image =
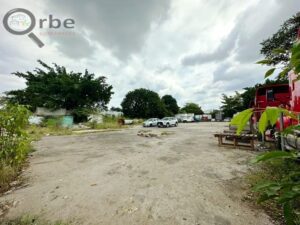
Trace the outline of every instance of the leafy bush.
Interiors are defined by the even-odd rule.
[[[296,204],[299,204],[300,190],[300,166],[295,164],[300,156],[300,154],[295,152],[273,151],[259,155],[254,161],[255,163],[276,160],[282,160],[282,164],[290,165],[284,174],[276,180],[266,180],[262,182],[255,187],[255,190],[260,193],[259,202],[263,202],[272,199],[276,201],[280,205],[282,205],[284,215],[287,225],[293,225],[300,224],[300,219],[298,213],[296,209]],[[291,113],[285,109],[274,107],[267,107],[261,116],[258,124],[259,132],[263,134],[269,125],[273,126],[278,119],[281,113],[292,118],[297,118]],[[231,124],[238,126],[237,133],[239,134],[244,128],[247,122],[250,118],[253,112],[253,109],[248,109],[235,116],[231,122]]]
[[[272,179],[265,180],[259,184],[255,186],[254,190],[260,193],[259,202],[264,202],[271,199],[275,200],[278,204],[282,205],[285,219],[287,225],[295,225],[300,224],[300,167],[297,161],[298,161],[300,155],[299,152],[293,152],[273,151],[271,152],[264,153],[256,157],[256,159],[252,161],[256,163],[261,162],[269,162],[277,164],[277,168],[274,168],[272,173],[275,172]],[[281,169],[281,171],[277,170]]]
[[[28,136],[25,130],[28,124],[28,120],[30,113],[25,106],[13,105],[8,104],[3,107],[0,111],[0,160],[12,165],[13,164],[18,164],[22,162],[26,156],[28,152],[29,148],[29,141]]]
[[[30,140],[26,132],[26,128],[28,124],[28,120],[30,113],[26,107],[17,105],[8,105],[10,104],[2,106],[4,107],[0,109],[0,190],[1,192],[6,190],[10,188],[10,183],[17,177],[23,161],[25,160],[27,154],[30,150]]]

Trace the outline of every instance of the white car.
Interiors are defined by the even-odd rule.
[[[157,126],[158,120],[159,122],[158,118],[151,118],[143,122],[143,126],[146,127],[150,127]]]
[[[178,126],[178,122],[176,118],[174,117],[164,117],[164,118],[158,121],[157,126],[160,127],[167,127],[174,126]]]

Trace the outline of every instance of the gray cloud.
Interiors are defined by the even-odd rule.
[[[68,57],[76,59],[85,58],[89,58],[95,52],[96,48],[96,47],[89,43],[84,37],[84,36],[79,33],[74,32],[76,33],[73,34],[64,36],[62,35],[54,35],[50,37],[50,39],[58,44],[58,49],[62,52]]]
[[[76,29],[82,30],[87,29],[91,34],[91,38],[95,41],[97,41],[110,50],[117,56],[122,59],[127,58],[130,54],[140,50],[146,35],[149,30],[152,23],[165,18],[169,7],[169,0],[151,0],[147,1],[135,0],[97,0],[86,1],[78,0],[68,0],[64,1],[58,0],[48,1],[48,12],[60,10],[69,14],[76,20]],[[60,44],[65,46],[61,51],[69,53],[74,46],[65,42]],[[59,43],[59,39],[55,40]],[[86,45],[82,39],[84,45]]]
[[[230,54],[230,52],[234,50],[235,43],[237,42],[239,34],[238,33],[237,29],[234,29],[225,39],[221,41],[220,46],[214,51],[210,53],[202,53],[200,52],[196,54],[184,57],[181,63],[185,66],[189,66],[197,64],[202,64],[211,62],[220,61],[226,59]]]
[[[212,62],[218,62],[224,60],[234,53],[237,61],[244,62],[255,62],[260,56],[260,43],[278,30],[279,26],[287,19],[300,10],[300,1],[289,0],[283,1],[276,0],[277,8],[273,9],[272,13],[268,15],[259,14],[262,13],[267,13],[263,9],[264,9],[266,2],[262,1],[253,6],[237,18],[237,22],[234,28],[224,40],[222,40],[218,48],[214,51],[210,53],[204,53],[200,52],[196,54],[183,57],[182,64],[187,66]],[[263,18],[266,16],[268,19]],[[255,31],[251,32],[254,28]]]

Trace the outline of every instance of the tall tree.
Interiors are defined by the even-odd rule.
[[[124,115],[133,118],[140,118],[161,117],[165,116],[167,111],[164,105],[159,96],[156,92],[146,89],[140,88],[142,89],[136,89],[127,93],[121,104],[123,111]]]
[[[180,112],[183,113],[193,113],[197,115],[199,115],[204,114],[203,110],[201,108],[198,104],[194,103],[186,103],[184,107],[180,109]]]
[[[172,115],[174,115],[178,113],[179,109],[179,107],[178,107],[176,99],[170,95],[166,95],[162,97],[162,101],[165,105],[168,112]]]
[[[224,94],[222,96],[222,104],[221,108],[223,112],[225,117],[232,117],[234,114],[243,110],[243,101],[240,93],[236,92],[235,95],[231,96],[228,96]]]
[[[288,63],[290,58],[290,50],[297,37],[297,33],[300,26],[300,12],[298,12],[298,13],[283,23],[283,24],[279,30],[269,38],[265,40],[261,43],[262,47],[261,50],[261,54],[265,56],[268,61],[268,65],[275,65],[283,63],[284,64]],[[277,51],[277,49],[281,49],[281,51]]]
[[[111,111],[122,112],[122,109],[120,107],[116,107],[112,106],[110,109]]]
[[[65,67],[54,64],[53,68],[39,60],[38,62],[43,68],[37,68],[32,72],[28,72],[24,73],[18,72],[13,73],[13,74],[26,80],[27,87],[22,90],[16,90],[8,92],[7,95],[10,102],[12,102],[30,106],[31,110],[35,110],[38,107],[45,107],[51,109],[65,108],[66,109],[72,111],[73,115],[79,120],[83,119],[87,116],[87,112],[99,108],[106,108],[106,106],[109,102],[113,93],[112,90],[112,86],[106,83],[106,78],[102,76],[96,78],[95,75],[90,73],[86,69],[83,74],[81,73],[68,72]]]

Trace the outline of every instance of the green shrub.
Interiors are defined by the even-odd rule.
[[[26,128],[28,124],[28,120],[30,113],[26,107],[17,105],[11,105],[7,104],[9,105],[4,105],[4,107],[0,109],[0,192],[8,190],[12,181],[16,179],[20,170],[21,166],[30,150],[30,139],[26,131]]]
[[[271,151],[257,156],[254,162],[263,162],[261,168],[264,171],[260,173],[260,178],[256,183],[254,190],[259,193],[258,202],[272,201],[283,209],[283,214],[287,225],[295,225],[300,224],[300,166],[298,162],[299,158],[299,153],[297,152]]]
[[[62,117],[49,117],[44,119],[42,124],[41,125],[42,127],[53,128],[57,128],[61,127],[62,119]]]
[[[28,119],[31,113],[24,106],[14,105],[5,105],[0,111],[0,160],[5,162],[11,165],[21,163],[25,158],[29,150],[29,140],[28,136],[26,132],[26,128],[28,124]]]

